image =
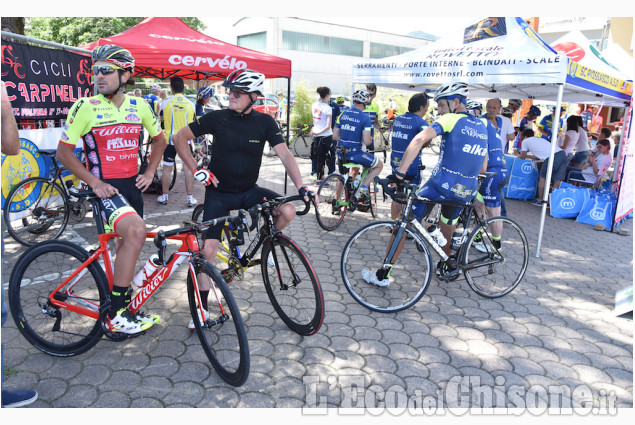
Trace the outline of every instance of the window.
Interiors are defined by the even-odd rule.
[[[266,50],[266,32],[259,32],[261,33],[256,33],[238,36],[237,41],[238,46],[254,50]]]
[[[398,55],[406,52],[414,50],[413,48],[402,47],[398,46],[389,45],[378,43],[371,43],[370,48],[370,58],[378,59],[386,57]]]
[[[283,31],[282,47],[285,49],[318,53],[323,53],[363,57],[363,42],[359,40],[355,40],[324,36],[320,35],[287,31]]]

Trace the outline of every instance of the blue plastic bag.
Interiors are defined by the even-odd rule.
[[[555,218],[576,218],[581,211],[586,200],[590,198],[590,189],[586,188],[557,188],[550,195],[550,215]]]
[[[596,196],[588,199],[585,201],[581,211],[576,220],[578,222],[593,225],[601,224],[608,228],[610,228],[612,224],[612,220],[616,204],[616,198],[614,194],[607,195],[601,194],[596,194]]]
[[[509,155],[505,155],[507,171],[509,177],[506,185],[503,190],[503,194],[506,198],[527,200],[535,197],[538,178],[538,171],[534,162],[530,160],[525,160]]]

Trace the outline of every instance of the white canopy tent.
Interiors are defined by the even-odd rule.
[[[361,62],[353,65],[352,84],[374,83],[378,85],[406,90],[434,90],[441,84],[451,81],[462,81],[468,83],[471,98],[514,98],[556,101],[556,110],[560,109],[562,102],[593,103],[614,106],[624,106],[630,103],[632,95],[632,83],[582,65],[553,50],[521,17],[490,17],[479,21],[450,36],[424,47],[401,55],[370,61]],[[539,256],[546,213],[549,185],[546,185],[536,255]],[[552,139],[555,140],[558,126],[554,126]],[[552,164],[556,144],[552,148],[550,165]],[[551,180],[551,165],[547,173],[547,181]]]

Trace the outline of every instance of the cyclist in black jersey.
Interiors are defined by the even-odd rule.
[[[241,69],[231,73],[221,85],[230,88],[229,101],[229,108],[210,112],[178,131],[172,138],[178,154],[186,166],[194,171],[194,177],[206,186],[203,221],[226,215],[232,210],[247,209],[260,202],[264,198],[271,199],[280,195],[268,189],[259,187],[256,183],[258,178],[265,142],[269,143],[281,160],[289,176],[301,195],[308,201],[307,188],[303,185],[299,167],[285,142],[280,129],[272,117],[254,110],[253,105],[258,96],[262,96],[264,89],[264,75],[248,69]],[[205,134],[213,134],[214,142],[211,146],[211,158],[208,169],[197,169],[197,165],[189,149],[187,141]],[[219,244],[223,224],[208,229],[203,250],[205,256],[210,262],[214,261]],[[280,230],[286,227],[295,217],[295,207],[291,204],[283,204],[274,214],[276,218],[276,228]],[[207,299],[207,294],[202,294],[201,300]]]

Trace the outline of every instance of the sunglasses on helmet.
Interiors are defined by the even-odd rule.
[[[113,73],[117,70],[121,69],[123,69],[115,65],[103,65],[97,66],[95,65],[91,67],[91,68],[93,75],[97,76],[100,72],[104,75],[107,75]]]

